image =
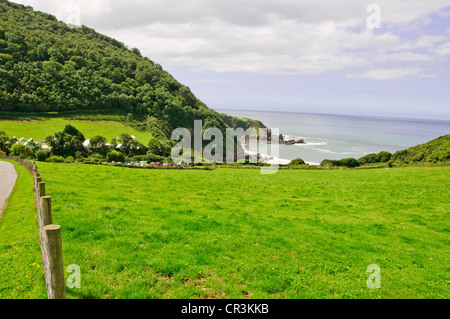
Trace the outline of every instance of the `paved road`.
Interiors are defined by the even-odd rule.
[[[6,207],[6,202],[14,187],[17,178],[17,174],[14,165],[10,163],[6,162],[0,161],[0,218],[1,218],[3,211]]]

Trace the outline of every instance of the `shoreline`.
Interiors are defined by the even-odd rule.
[[[245,155],[256,156],[259,154],[262,158],[262,162],[274,165],[288,165],[291,161],[291,160],[279,158],[276,158],[270,155],[260,153],[251,151],[245,148],[242,149],[244,149],[244,153]],[[305,161],[306,164],[311,165],[320,165],[320,163],[307,162]]]
[[[251,151],[245,147],[247,143],[241,141],[241,145],[244,151],[245,156],[254,157],[260,157],[260,161],[264,163],[275,165],[288,165],[292,160],[275,157],[271,155],[266,154],[258,152]],[[307,143],[302,139],[296,140],[291,137],[287,135],[279,134],[284,138],[288,138],[288,140],[284,140],[285,143],[278,145],[297,146],[306,146],[311,145],[309,146],[322,145],[327,145],[327,142],[311,143]],[[311,162],[305,161],[306,164],[311,165],[320,165],[320,163]]]

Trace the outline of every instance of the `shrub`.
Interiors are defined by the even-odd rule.
[[[11,147],[11,155],[14,156],[20,157],[22,159],[33,157],[33,151],[28,147],[24,145],[18,144],[16,144]]]
[[[125,156],[123,153],[116,151],[112,151],[107,154],[107,161],[110,162],[125,162],[126,157]]]
[[[304,165],[306,164],[303,159],[299,158],[297,158],[293,160],[287,165],[293,166],[296,165],[294,166],[300,165]]]
[[[46,161],[46,160],[49,156],[49,152],[44,150],[39,150],[35,152],[36,159],[39,161]]]
[[[102,155],[98,154],[94,154],[90,157],[94,158],[92,159],[98,162],[100,162],[105,159],[104,158]]]
[[[86,164],[97,164],[101,163],[101,161],[97,159],[93,158],[95,157],[89,156],[91,157],[85,158],[83,159],[83,163]]]
[[[378,159],[378,158],[377,154],[373,153],[366,155],[358,159],[360,162],[364,164],[369,163],[377,163]]]
[[[358,159],[359,162],[363,164],[370,163],[374,163],[387,162],[391,159],[392,155],[391,153],[386,151],[383,151],[377,154],[373,153],[364,156]]]
[[[352,158],[347,158],[339,160],[339,165],[337,166],[343,166],[351,168],[355,167],[360,166],[360,164],[356,159]]]
[[[346,159],[336,160],[332,160],[326,159],[322,161],[320,165],[323,166],[343,166],[351,168],[355,167],[360,166],[360,162],[357,160],[353,158],[344,158]]]
[[[54,163],[64,163],[64,157],[60,156],[52,156],[48,158],[48,161]]]
[[[327,159],[323,160],[320,164],[322,166],[339,166],[339,161],[335,160],[332,160]]]
[[[64,162],[67,163],[73,163],[75,161],[74,157],[70,156],[69,156],[65,158]]]
[[[378,153],[378,161],[381,162],[387,162],[391,159],[392,155],[391,153],[386,151],[381,151],[383,152]]]
[[[387,167],[392,167],[394,162],[393,160],[389,160],[387,163]]]

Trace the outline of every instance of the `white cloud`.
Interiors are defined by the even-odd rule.
[[[372,60],[375,62],[385,63],[406,62],[429,62],[434,60],[433,56],[429,54],[422,54],[407,52],[392,52],[394,53],[377,54]]]
[[[407,77],[413,76],[421,78],[425,78],[436,77],[431,74],[421,74],[422,68],[389,68],[387,69],[373,69],[360,74],[348,74],[347,77],[354,78],[362,78],[378,80],[394,80],[402,78]]]
[[[141,52],[162,65],[170,67],[182,65],[201,70],[210,70],[218,72],[234,72],[280,74],[315,74],[358,67],[369,68],[364,77],[376,79],[394,79],[408,75],[419,75],[421,70],[413,67],[417,62],[432,63],[434,55],[447,56],[450,49],[444,43],[449,36],[424,34],[414,37],[396,34],[393,30],[419,22],[425,24],[429,21],[427,15],[448,6],[448,0],[412,0],[396,1],[380,0],[376,2],[381,7],[381,29],[366,29],[366,21],[369,14],[365,11],[369,3],[363,3],[359,0],[332,1],[318,0],[314,1],[272,0],[157,0],[100,0],[96,1],[78,0],[50,0],[46,1],[26,0],[25,2],[41,10],[53,13],[63,20],[70,15],[70,5],[77,4],[81,10],[81,23],[114,37],[131,47],[138,47]],[[413,51],[425,49],[427,53]]]
[[[443,56],[450,55],[450,42],[449,42],[441,45],[436,48],[436,54],[439,56]]]

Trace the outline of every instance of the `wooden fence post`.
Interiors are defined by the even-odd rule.
[[[43,227],[52,224],[52,216],[51,201],[51,197],[49,196],[40,197],[41,212],[42,224]]]
[[[42,197],[46,196],[45,191],[45,182],[40,182],[39,180],[38,185],[39,197]]]
[[[58,225],[48,225],[43,228],[44,230],[44,236],[45,248],[47,253],[49,264],[49,269],[51,280],[51,293],[49,297],[51,299],[66,299],[64,272],[62,249],[61,232],[61,227]]]

